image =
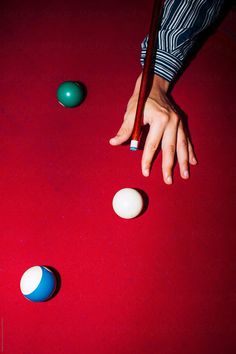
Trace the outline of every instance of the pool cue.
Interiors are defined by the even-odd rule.
[[[141,132],[142,121],[144,108],[145,102],[146,104],[147,94],[148,78],[152,65],[153,57],[156,46],[158,27],[159,16],[161,11],[163,0],[154,0],[152,15],[149,32],[147,49],[146,54],[142,76],[137,106],[135,119],[134,126],[131,138],[130,150],[135,151],[138,149],[139,139]]]

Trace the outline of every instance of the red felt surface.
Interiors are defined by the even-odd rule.
[[[236,171],[235,156],[235,100],[233,94],[235,82],[235,13],[229,13],[214,35],[210,38],[174,88],[173,96],[189,117],[189,123],[200,166],[192,168],[190,181],[181,180],[176,165],[174,186],[163,185],[161,174],[161,156],[157,158],[151,176],[147,179],[142,177],[140,169],[141,152],[131,153],[128,146],[117,148],[109,146],[108,141],[120,125],[127,102],[140,69],[139,61],[140,43],[148,29],[152,1],[120,1],[116,3],[104,0],[98,2],[64,1],[10,1],[1,2],[0,37],[0,244],[0,279],[1,351],[11,354],[49,354],[53,353],[110,354],[230,354],[236,352],[235,334],[236,299],[235,178]],[[61,289],[55,298],[45,303],[32,303],[24,299],[19,290],[20,275],[30,266],[39,264],[55,267],[61,275]],[[149,207],[141,217],[133,220],[122,220],[114,214],[111,204],[114,193],[122,187],[135,187],[144,190],[149,197]],[[58,84],[65,80],[79,80],[84,82],[88,89],[87,99],[78,109],[65,109],[56,102],[55,94]]]

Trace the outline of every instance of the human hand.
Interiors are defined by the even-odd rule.
[[[163,179],[166,184],[172,184],[172,172],[176,153],[179,165],[181,178],[185,179],[189,179],[189,164],[194,165],[198,164],[196,158],[191,141],[175,108],[167,96],[169,82],[159,76],[154,75],[153,85],[144,107],[143,121],[144,125],[149,124],[150,128],[146,140],[141,163],[143,176],[149,176],[153,159],[159,145],[162,150],[162,169]],[[137,80],[133,94],[129,100],[123,123],[120,128],[116,136],[109,141],[112,146],[120,145],[129,139],[132,133],[135,117],[141,80],[141,74]]]

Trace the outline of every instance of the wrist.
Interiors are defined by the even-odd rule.
[[[170,85],[170,82],[158,75],[154,74],[153,78],[152,87],[150,93],[150,95],[154,96],[160,94],[160,92],[165,94],[168,90]],[[142,73],[141,73],[136,82],[134,91],[133,95],[135,96],[139,94],[140,86],[141,85]]]
[[[153,78],[152,88],[151,89],[149,95],[149,97],[155,100],[159,100],[161,96],[162,97],[167,96],[167,94],[170,84],[168,81],[161,77],[155,74]]]
[[[152,89],[156,89],[161,90],[167,92],[169,88],[170,84],[171,83],[162,77],[158,75],[154,74],[152,86]]]
[[[167,93],[168,90],[170,85],[170,82],[160,76],[159,76],[155,74],[154,74],[152,87],[151,91],[158,91],[162,90],[160,91]]]

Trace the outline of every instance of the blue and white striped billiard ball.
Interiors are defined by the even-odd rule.
[[[53,294],[56,288],[56,278],[54,274],[51,270],[44,266],[33,266],[24,272],[21,278],[20,287],[21,291],[25,298],[34,302],[42,302],[48,300]]]

